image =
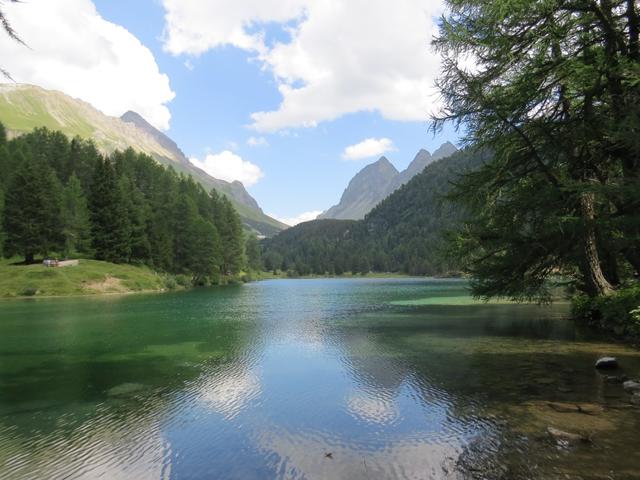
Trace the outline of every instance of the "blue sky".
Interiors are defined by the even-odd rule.
[[[197,0],[45,0],[69,12],[86,10],[77,25],[85,24],[93,6],[106,25],[93,28],[101,32],[96,44],[122,45],[124,33],[108,23],[123,27],[143,45],[134,47],[135,39],[127,38],[129,47],[111,47],[116,57],[127,56],[126,50],[141,50],[139,59],[116,59],[112,64],[156,63],[139,72],[116,71],[114,75],[139,76],[137,91],[123,83],[109,98],[87,91],[86,83],[67,93],[82,97],[112,115],[127,106],[110,99],[121,97],[157,126],[168,121],[168,133],[188,156],[204,161],[209,154],[217,169],[225,169],[226,161],[240,162],[248,189],[266,213],[292,219],[305,212],[325,210],[337,202],[346,185],[356,172],[379,157],[379,151],[353,161],[342,158],[345,148],[368,139],[384,139],[393,146],[386,155],[400,170],[406,167],[420,147],[432,151],[446,140],[455,142],[458,136],[450,127],[436,137],[427,131],[430,102],[427,92],[437,74],[437,61],[428,46],[441,2],[424,2],[416,0],[400,0],[394,5],[383,0],[338,0],[334,3],[316,0],[216,0],[208,2]],[[37,77],[23,68],[26,80],[37,84]],[[407,25],[422,15],[413,31]],[[230,165],[226,176],[238,173]],[[247,144],[252,136],[260,145]],[[145,46],[154,58],[146,58]],[[67,60],[60,58],[62,71]],[[336,8],[327,12],[330,3]],[[107,83],[100,92],[110,89]]]

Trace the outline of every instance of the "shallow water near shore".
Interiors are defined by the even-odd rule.
[[[470,300],[464,280],[397,279],[279,280],[161,295],[9,301],[0,303],[0,479],[261,479],[265,478],[334,479],[640,479],[640,412],[621,385],[593,368],[596,358],[616,355],[622,368],[605,374],[640,378],[640,351],[579,328],[567,319],[569,307],[564,302],[548,307],[505,303],[485,304]],[[577,443],[551,436],[549,427],[581,437]]]

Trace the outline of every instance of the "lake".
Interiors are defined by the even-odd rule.
[[[570,310],[566,302],[548,306],[475,303],[469,298],[465,281],[418,279],[316,279],[264,281],[245,285],[166,294],[10,301],[0,302],[0,478],[5,479],[467,479],[640,478],[640,409],[631,405],[622,385],[593,369],[594,361],[602,355],[616,355],[622,367],[612,374],[640,377],[640,352],[578,327],[566,319]],[[586,441],[568,441],[550,436],[548,427],[582,435]]]

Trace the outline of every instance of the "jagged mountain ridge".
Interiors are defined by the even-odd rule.
[[[357,220],[361,219],[382,201],[424,170],[426,166],[435,161],[450,156],[459,150],[452,143],[446,142],[437,149],[433,155],[425,149],[420,150],[406,169],[399,173],[384,155],[377,161],[365,167],[355,175],[343,193],[339,203],[320,215],[319,219],[346,219]]]
[[[124,122],[132,124],[151,135],[161,146],[172,153],[175,160],[195,177],[203,177],[203,182],[209,186],[228,195],[231,198],[242,204],[259,211],[263,213],[258,203],[246,190],[243,184],[239,181],[229,182],[212,177],[191,163],[183,152],[173,140],[147,122],[142,116],[132,111],[128,111],[120,117]]]
[[[0,117],[10,136],[19,135],[30,131],[37,127],[46,127],[52,130],[59,130],[70,137],[77,136],[93,140],[99,150],[106,154],[131,147],[140,152],[148,154],[161,164],[173,167],[176,171],[191,175],[207,189],[214,188],[222,194],[227,195],[247,226],[262,234],[273,235],[287,226],[263,213],[257,203],[248,193],[240,182],[229,183],[212,177],[205,172],[191,164],[173,140],[152,126],[139,115],[134,112],[128,112],[127,122],[120,118],[107,116],[86,102],[71,97],[59,91],[48,90],[34,85],[14,84],[0,84]]]
[[[349,219],[359,219],[364,217],[380,200],[380,192],[385,192],[389,190],[392,183],[399,173],[397,169],[391,164],[387,158],[383,156],[377,161],[365,167],[353,177],[348,186],[343,193],[339,204],[330,208],[318,218]]]

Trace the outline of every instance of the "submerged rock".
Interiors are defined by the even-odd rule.
[[[640,406],[640,392],[637,392],[633,394],[630,399],[630,403],[637,406]]]
[[[589,415],[596,415],[600,414],[604,411],[604,407],[603,406],[599,404],[594,404],[582,403],[577,405],[578,408],[580,413],[583,413]]]
[[[571,444],[586,443],[590,441],[587,437],[580,434],[568,432],[552,427],[548,427],[547,430],[550,435],[556,440],[560,442]]]
[[[604,375],[604,379],[606,383],[611,383],[615,384],[618,383],[622,383],[627,380],[629,378],[625,375]]]
[[[625,391],[629,392],[634,393],[640,392],[640,382],[629,380],[631,381],[626,381],[623,383],[623,387]]]
[[[553,378],[547,377],[541,377],[543,378],[538,378],[534,381],[538,384],[543,385],[550,385],[556,382],[555,381]]]
[[[548,406],[555,411],[561,413],[579,413],[580,411],[579,407],[575,404],[555,402],[548,402]]]
[[[597,415],[603,412],[604,410],[603,406],[598,404],[586,403],[575,404],[571,403],[553,402],[548,402],[547,404],[550,408],[556,412],[561,413],[580,413],[590,415]]]
[[[137,383],[124,383],[111,388],[111,389],[107,390],[107,395],[112,396],[124,396],[132,394],[140,391],[144,389],[145,385]]]
[[[618,367],[618,362],[616,358],[614,357],[603,357],[599,359],[598,359],[595,364],[595,368],[600,369],[614,369]]]

